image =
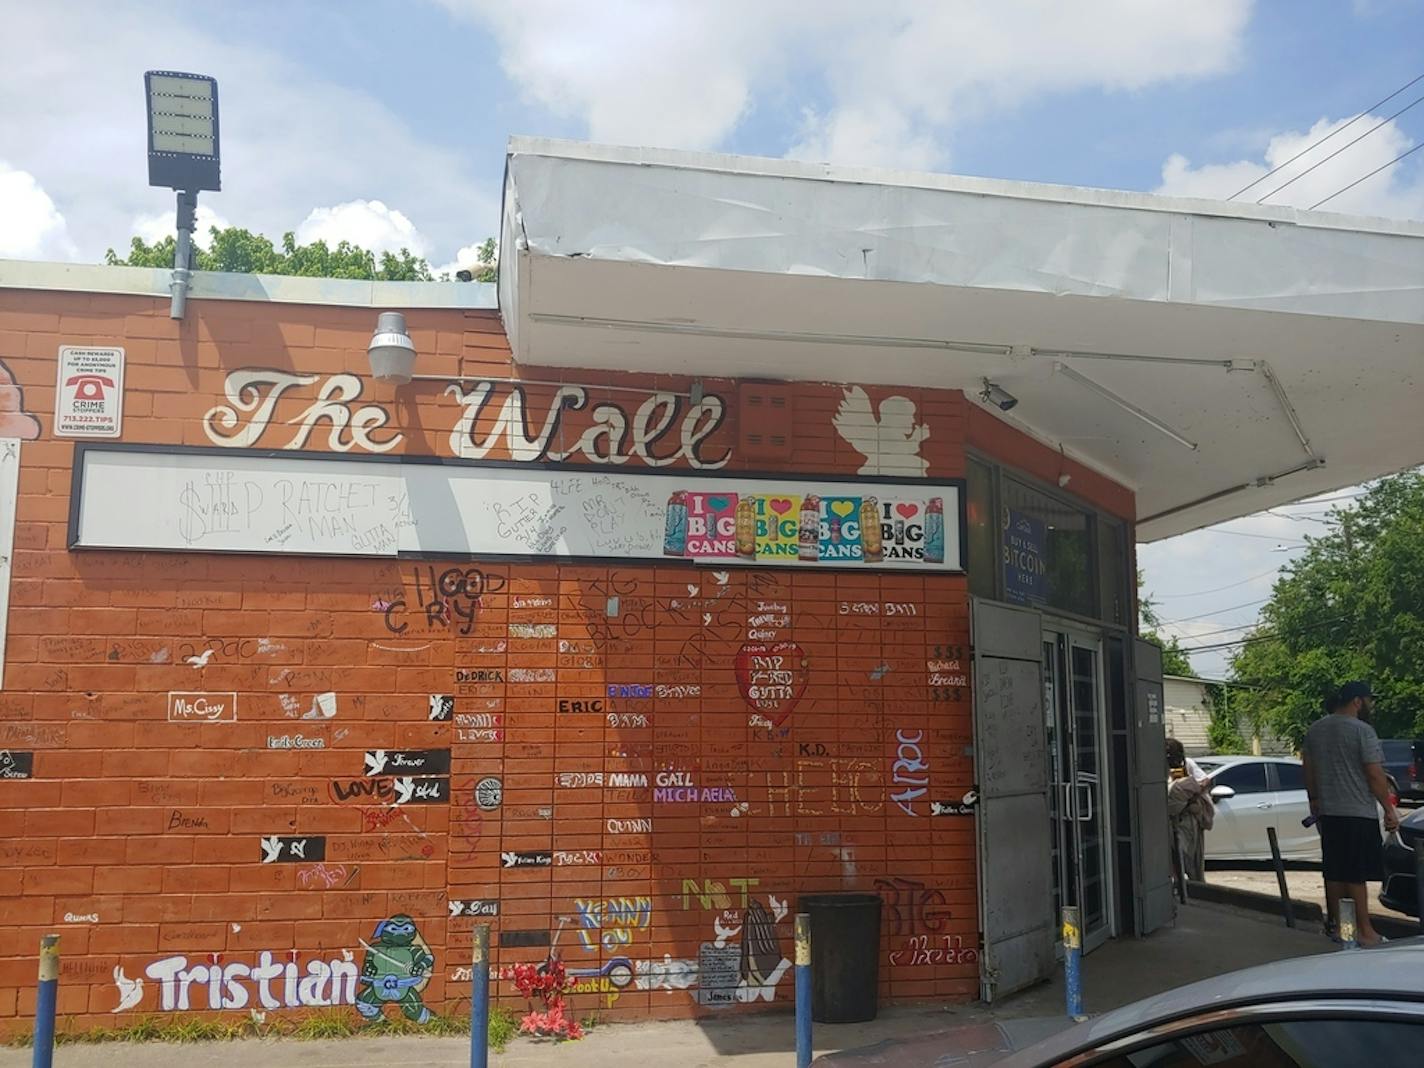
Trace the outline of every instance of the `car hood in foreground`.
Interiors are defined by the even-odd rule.
[[[1024,1049],[1072,1026],[1066,1016],[1007,1020],[970,1024],[934,1031],[914,1039],[888,1040],[869,1046],[827,1055],[815,1060],[812,1068],[920,1068],[927,1065],[951,1065],[955,1068],[989,1068],[1000,1063],[1012,1051]]]

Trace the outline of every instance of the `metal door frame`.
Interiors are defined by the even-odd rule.
[[[1106,637],[1100,630],[1045,615],[1043,621],[1044,640],[1057,648],[1057,638],[1062,637],[1066,641],[1063,684],[1070,722],[1072,718],[1072,651],[1074,644],[1092,651],[1095,657],[1095,679],[1097,743],[1095,751],[1098,780],[1093,806],[1101,814],[1099,846],[1103,862],[1102,881],[1104,926],[1089,934],[1084,915],[1083,950],[1089,952],[1118,934],[1115,843],[1113,812],[1113,782],[1111,751],[1111,726],[1108,715],[1106,685]],[[1083,887],[1083,860],[1080,832],[1080,784],[1071,781],[1066,792],[1074,832],[1072,838],[1073,855],[1064,862],[1077,864],[1074,883],[1081,898]],[[1069,760],[1076,780],[1076,755],[1075,751]]]

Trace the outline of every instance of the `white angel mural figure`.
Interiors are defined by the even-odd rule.
[[[867,459],[857,473],[864,475],[895,475],[925,477],[929,462],[919,456],[920,444],[929,437],[929,427],[916,423],[916,405],[911,399],[898,395],[887,397],[880,403],[878,417],[864,388],[856,386],[847,388],[832,421],[839,435]]]

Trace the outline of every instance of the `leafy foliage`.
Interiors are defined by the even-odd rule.
[[[404,249],[377,254],[343,240],[333,249],[321,240],[298,246],[292,232],[284,233],[279,248],[268,238],[237,227],[211,228],[208,248],[194,247],[194,270],[385,281],[430,281],[434,278],[426,260]],[[170,235],[151,245],[134,236],[127,256],[121,257],[111,248],[105,254],[107,265],[169,268],[173,265],[177,240]],[[490,256],[493,260],[493,239],[489,239]]]
[[[1323,700],[1338,684],[1351,679],[1368,679],[1378,695],[1375,725],[1381,737],[1424,736],[1424,472],[1414,470],[1376,482],[1353,508],[1333,508],[1328,534],[1308,538],[1305,552],[1285,568],[1261,614],[1260,627],[1232,658],[1233,677],[1259,688],[1242,694],[1239,700],[1246,715],[1296,744],[1323,710]]]
[[[471,280],[478,282],[497,282],[498,267],[495,259],[496,249],[494,237],[490,237],[483,242],[477,251],[478,268],[470,270]]]
[[[1241,718],[1239,712],[1241,702],[1229,693],[1230,688],[1218,683],[1207,683],[1204,687],[1206,704],[1209,711],[1208,732],[1208,742],[1211,753],[1221,755],[1247,754],[1250,748],[1240,730]]]
[[[1196,677],[1188,655],[1176,637],[1165,638],[1159,633],[1162,623],[1155,601],[1145,592],[1143,575],[1139,568],[1137,575],[1140,638],[1160,647],[1163,655],[1163,674]]]

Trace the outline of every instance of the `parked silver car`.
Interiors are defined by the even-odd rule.
[[[1242,756],[1208,756],[1195,761],[1211,780],[1211,795],[1216,807],[1214,826],[1206,835],[1206,860],[1270,860],[1267,829],[1275,826],[1282,856],[1286,859],[1319,861],[1321,853],[1319,832],[1301,824],[1310,814],[1302,763],[1294,758]]]
[[[1370,948],[1285,960],[1208,979],[1134,1003],[1025,1047],[1016,1044],[1006,1023],[974,1026],[822,1057],[813,1063],[827,1068],[985,1068],[1066,1068],[1091,1065],[1106,1068],[1200,1068],[1330,1068],[1417,1063],[1424,1039],[1424,942],[1417,938]],[[990,1029],[999,1033],[1002,1041],[993,1042]]]

